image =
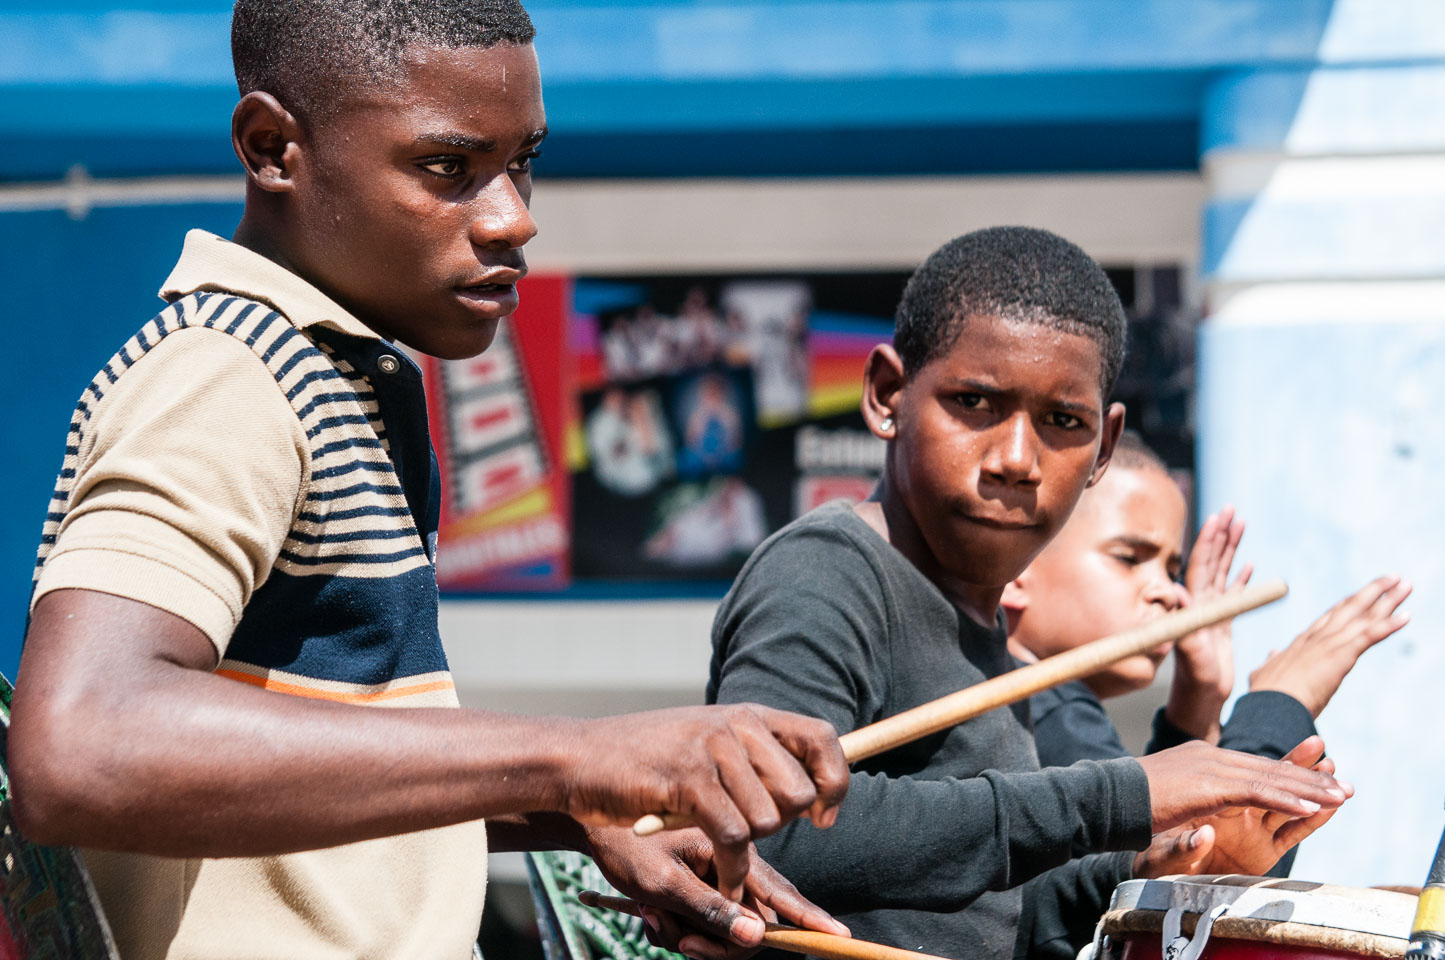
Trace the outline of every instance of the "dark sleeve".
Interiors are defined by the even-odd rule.
[[[1317,732],[1310,712],[1295,698],[1279,691],[1259,691],[1245,694],[1237,701],[1229,720],[1223,728],[1219,746],[1277,760],[1281,759],[1303,741]]]
[[[1167,718],[1165,707],[1160,707],[1154,714],[1151,739],[1146,746],[1145,753],[1149,755],[1189,742],[1197,738],[1177,726]]]
[[[1147,779],[1137,761],[1125,759],[1029,773],[985,772],[976,778],[928,780],[855,772],[835,826],[825,831],[799,820],[758,844],[761,854],[812,899],[835,913],[891,907],[953,911],[988,890],[1004,890],[1069,859],[1075,842],[1096,850],[1144,847],[1149,841],[1151,819]],[[714,674],[709,696],[717,702],[756,702],[826,719],[842,732],[876,719],[887,676],[887,612],[882,583],[866,559],[838,530],[801,528],[755,555],[723,604],[714,625]]]
[[[1071,684],[1036,695],[1029,701],[1033,714],[1036,745],[1041,766],[1046,767],[1068,766],[1080,759],[1105,760],[1129,756],[1101,702],[1091,694],[1081,695],[1070,689]]]
[[[1027,882],[1023,889],[1023,909],[1014,952],[1015,960],[1072,960],[1084,946],[1092,940],[1096,924],[1106,910],[1115,887],[1132,878],[1133,854],[1127,851],[1086,856],[1044,873]]]
[[[1281,759],[1302,741],[1317,732],[1310,712],[1297,699],[1278,691],[1261,691],[1244,694],[1237,702],[1229,720],[1221,734],[1220,746],[1274,759]],[[1265,874],[1272,877],[1288,877],[1297,852],[1296,846],[1289,851]]]

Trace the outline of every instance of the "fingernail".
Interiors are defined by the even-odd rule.
[[[660,932],[660,925],[657,919],[644,909],[640,909],[639,914],[644,921],[655,933]]]
[[[678,951],[693,959],[704,955],[698,948],[699,944],[703,942],[701,938],[694,936],[689,936],[681,939],[678,944]]]
[[[1193,849],[1199,847],[1203,841],[1198,830],[1191,832],[1188,844],[1188,849]]]
[[[1300,802],[1301,806],[1309,813],[1312,814],[1319,811],[1322,807],[1319,803],[1302,799]]]
[[[732,922],[729,931],[733,939],[745,945],[751,945],[760,941],[765,931],[765,924],[759,919],[747,916],[740,916]]]
[[[1352,784],[1348,781],[1336,778],[1338,784],[1339,784],[1342,791],[1347,797],[1353,794],[1355,789]]]
[[[1332,787],[1326,791],[1333,797],[1341,801],[1346,800],[1346,793],[1342,787]]]

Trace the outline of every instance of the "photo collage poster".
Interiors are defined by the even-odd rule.
[[[575,281],[571,328],[578,387],[577,420],[573,447],[574,503],[573,571],[578,580],[730,580],[766,535],[815,506],[836,498],[858,500],[868,495],[881,472],[883,444],[867,430],[858,411],[864,361],[872,347],[891,338],[891,313],[907,276],[899,274],[617,278],[580,278]]]
[[[493,347],[474,360],[425,363],[434,444],[443,469],[443,515],[438,557],[438,583],[448,593],[561,589],[579,582],[727,581],[768,534],[823,502],[866,498],[882,472],[884,445],[867,430],[858,411],[866,354],[892,336],[891,317],[908,275],[900,271],[771,275],[616,277],[532,276],[521,283],[522,308],[499,328]],[[1181,268],[1154,265],[1108,269],[1129,315],[1130,352],[1114,396],[1128,409],[1128,423],[1157,448],[1189,494],[1192,477],[1193,314],[1184,305]]]

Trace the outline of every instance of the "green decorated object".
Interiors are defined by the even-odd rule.
[[[118,955],[89,876],[77,854],[71,848],[35,846],[20,835],[14,823],[8,773],[7,741],[13,687],[0,675],[0,880],[4,880],[0,898],[0,960],[118,960]]]
[[[643,921],[638,917],[583,905],[576,898],[583,889],[613,895],[620,895],[588,856],[568,851],[531,853],[528,857],[529,881],[536,909],[543,947],[547,960],[685,960],[681,955],[650,945],[646,939]]]

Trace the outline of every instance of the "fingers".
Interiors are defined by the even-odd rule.
[[[1169,873],[1196,874],[1212,851],[1214,840],[1214,831],[1209,825],[1203,825],[1190,830],[1182,831],[1176,839],[1166,861]]]
[[[826,829],[836,821],[838,809],[848,789],[849,769],[833,726],[823,721],[754,705],[753,710],[771,733],[802,766],[807,773],[814,792],[808,814],[814,825]]]
[[[1254,570],[1253,564],[1247,562],[1243,564],[1230,589],[1233,591],[1241,590],[1248,585],[1252,577]]]
[[[1311,817],[1325,807],[1336,807],[1346,800],[1348,792],[1327,772],[1221,749],[1195,742],[1138,759],[1149,780],[1156,830],[1162,830],[1195,818],[1212,815],[1229,807],[1254,807],[1298,817]],[[1318,756],[1323,746],[1312,739],[1297,747],[1299,757]]]
[[[1211,514],[1202,525],[1191,548],[1189,561],[1185,576],[1185,581],[1191,594],[1197,598],[1204,591],[1208,589],[1213,580],[1218,553],[1218,536],[1220,517],[1216,514]]]
[[[1331,819],[1340,807],[1327,807],[1311,817],[1291,819],[1276,830],[1273,835],[1275,849],[1282,852],[1299,844]]]
[[[1191,831],[1190,842],[1191,857],[1185,870],[1180,871],[1189,874],[1196,874],[1201,872],[1203,866],[1212,854],[1215,843],[1215,831],[1210,825],[1206,824]]]
[[[759,856],[754,848],[752,862],[747,881],[747,893],[762,907],[774,911],[781,921],[799,927],[842,936],[851,936],[848,928],[800,894],[795,886]]]
[[[786,745],[759,719],[756,725],[740,726],[739,734],[747,751],[751,769],[738,772],[739,779],[748,781],[752,789],[761,795],[751,798],[753,807],[741,805],[753,828],[755,838],[775,832],[783,823],[810,809],[817,796],[817,791],[809,773]],[[752,815],[755,806],[758,817]]]
[[[1303,767],[1316,767],[1321,761],[1324,755],[1325,747],[1323,739],[1317,735],[1311,735],[1294,748],[1283,758],[1284,762]],[[1333,773],[1333,762],[1330,766],[1328,773]]]
[[[725,940],[742,946],[755,948],[760,944],[766,923],[757,912],[731,899],[688,871],[679,871],[666,890],[666,910],[654,910],[658,924],[654,929],[670,944],[676,944],[688,934],[701,934],[708,938]]]
[[[760,741],[739,730],[739,737],[721,744],[714,750],[719,780],[748,825],[750,836],[754,838],[769,835],[781,826],[785,817],[791,818],[811,801],[813,792],[805,774],[789,754],[771,737],[765,736]],[[782,810],[773,798],[783,795]],[[795,802],[800,793],[803,798],[801,803]]]
[[[710,784],[694,788],[688,811],[701,830],[707,835],[713,846],[713,857],[716,868],[718,890],[729,900],[741,900],[743,884],[749,866],[748,849],[751,833],[749,824],[719,780]]]
[[[1222,593],[1228,588],[1228,574],[1244,532],[1244,521],[1236,517],[1232,506],[1227,506],[1221,511],[1220,518],[1221,533],[1219,535],[1222,541],[1214,573],[1213,585],[1216,591]]]
[[[1268,761],[1250,757],[1260,765],[1235,762],[1241,775],[1247,770],[1254,775],[1231,782],[1231,792],[1236,791],[1231,805],[1253,806],[1298,816],[1312,816],[1325,807],[1335,808],[1347,799],[1347,791],[1329,774],[1283,762]]]

